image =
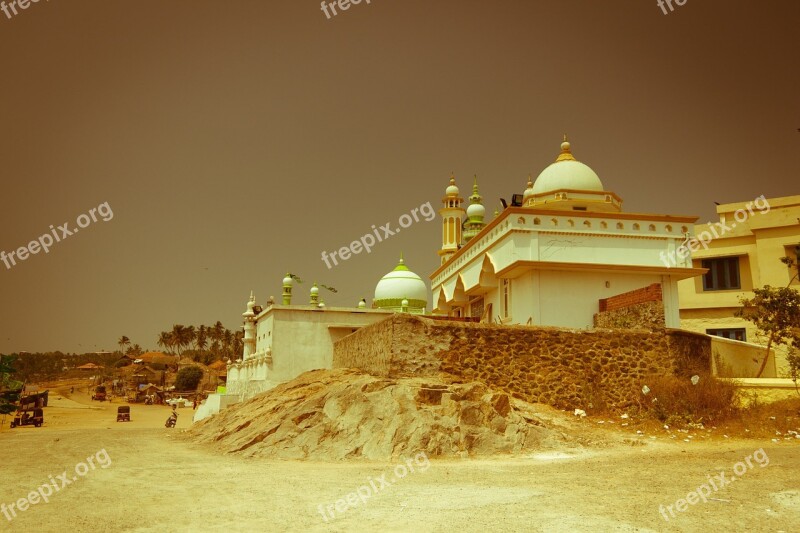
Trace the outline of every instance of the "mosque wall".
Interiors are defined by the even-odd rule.
[[[710,337],[680,330],[653,332],[633,330],[574,330],[554,328],[440,321],[400,314],[362,329],[334,344],[333,368],[357,368],[375,375],[391,377],[449,374],[460,380],[477,380],[531,402],[541,402],[561,408],[585,408],[592,404],[595,408],[623,409],[642,399],[641,388],[654,376],[673,374],[688,376],[711,369]]]

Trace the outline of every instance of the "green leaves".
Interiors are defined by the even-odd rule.
[[[22,382],[11,379],[11,374],[15,371],[12,365],[16,357],[5,355],[0,355],[0,414],[8,414],[14,412],[17,408],[16,403],[19,399],[19,392],[23,386]]]
[[[772,344],[784,345],[790,348],[800,348],[800,293],[789,286],[778,288],[766,285],[762,288],[753,288],[754,298],[739,298],[743,307],[735,312],[735,316],[740,317],[752,322],[762,334],[768,337],[766,349],[766,354],[756,377],[760,376],[766,366]],[[791,258],[785,257],[780,260],[791,268],[797,268],[795,263]]]

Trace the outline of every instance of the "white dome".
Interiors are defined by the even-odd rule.
[[[527,200],[530,197],[534,195],[532,180],[531,181],[530,175],[527,183],[527,187],[524,192],[523,199],[523,200]]]
[[[375,289],[375,296],[376,304],[380,305],[380,300],[397,300],[401,301],[402,299],[417,300],[427,302],[427,287],[424,281],[416,274],[408,269],[401,258],[397,267],[393,270],[385,275],[378,283]]]
[[[485,209],[483,205],[475,203],[477,204],[470,204],[467,208],[467,212],[466,210],[467,216],[471,219],[478,218],[482,219],[485,214]]]
[[[540,194],[561,189],[568,189],[592,191],[604,191],[601,180],[590,167],[574,159],[570,150],[570,144],[566,141],[561,144],[562,151],[556,162],[545,168],[538,176],[533,186],[533,194]]]
[[[458,197],[459,193],[459,188],[455,184],[455,177],[451,176],[449,183],[449,185],[446,189],[446,196],[451,197]]]

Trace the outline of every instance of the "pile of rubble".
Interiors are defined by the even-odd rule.
[[[223,452],[271,458],[337,460],[351,458],[385,460],[405,454],[424,452],[430,457],[466,457],[528,452],[577,445],[582,439],[569,435],[583,432],[566,414],[545,406],[528,404],[479,383],[454,383],[428,378],[387,379],[367,375],[354,370],[318,370],[310,372],[194,425],[187,433],[194,440],[214,445]]]

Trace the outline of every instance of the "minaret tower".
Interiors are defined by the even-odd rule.
[[[247,305],[247,310],[243,313],[244,323],[243,355],[242,359],[245,360],[255,353],[256,339],[255,331],[256,327],[256,315],[254,311],[255,304],[255,300],[252,290]]]
[[[470,203],[466,211],[468,218],[464,225],[464,231],[463,240],[465,244],[469,240],[480,232],[486,224],[484,222],[485,209],[482,203],[482,198],[478,191],[477,175],[475,176],[472,195],[469,197]]]
[[[441,264],[447,262],[451,256],[457,252],[460,246],[462,238],[461,231],[462,221],[465,211],[462,206],[463,198],[459,197],[459,190],[455,183],[455,176],[451,174],[450,183],[446,190],[446,196],[442,199],[443,207],[438,211],[442,217],[443,228],[442,241],[442,247],[438,253],[441,258]]]
[[[531,206],[533,201],[530,199],[534,196],[532,176],[530,175],[528,176],[527,187],[523,194],[523,206]]]
[[[290,305],[292,296],[292,279],[291,274],[287,273],[283,281],[282,304],[285,305]]]

